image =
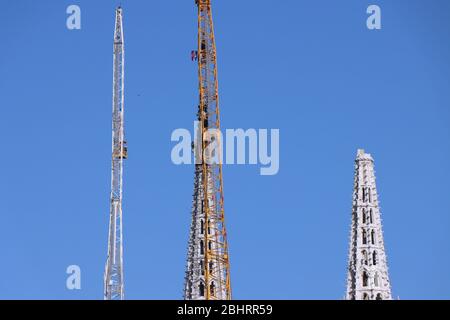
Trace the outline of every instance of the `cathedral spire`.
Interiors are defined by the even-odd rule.
[[[353,300],[391,300],[392,297],[382,230],[382,225],[375,179],[374,162],[372,156],[359,148],[355,162],[355,169],[350,244],[346,299]]]

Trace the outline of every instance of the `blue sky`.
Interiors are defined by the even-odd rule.
[[[359,147],[374,155],[384,226],[384,232],[393,295],[402,299],[450,298],[450,185],[450,79],[450,1],[310,0],[259,1],[215,0],[213,6],[218,56],[222,124],[224,128],[280,128],[280,172],[274,176],[260,176],[258,166],[224,166],[225,207],[230,248],[233,292],[236,299],[342,299],[345,288],[354,158]],[[112,49],[115,1],[16,1],[4,1],[0,15],[2,42],[0,58],[1,127],[2,145],[0,195],[1,233],[0,298],[39,299],[102,299],[104,265],[106,258],[109,207],[111,136]],[[193,182],[193,166],[174,166],[170,159],[172,129],[192,127],[197,103],[196,65],[190,61],[190,51],[196,47],[196,9],[193,1],[123,1],[126,55],[125,118],[129,153],[124,176],[124,217],[125,293],[127,299],[181,299],[182,292]],[[82,290],[69,292],[65,286],[67,265],[78,264],[82,271]],[[369,31],[366,27],[366,7],[377,3],[382,9],[382,31]],[[69,31],[66,27],[66,6],[77,3],[82,9],[82,30]]]

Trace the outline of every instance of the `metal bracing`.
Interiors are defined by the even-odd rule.
[[[195,165],[195,174],[192,216],[186,273],[184,295],[185,300],[231,300],[230,269],[226,229],[225,225],[222,168],[223,164],[211,161],[206,151],[208,145],[212,143],[221,144],[220,135],[208,134],[220,128],[220,121],[217,70],[216,51],[210,0],[197,0],[198,12],[198,55],[199,101],[198,114],[202,139],[200,157],[202,162]],[[217,159],[222,159],[220,154]]]
[[[355,170],[351,228],[349,254],[349,258],[346,299],[353,300],[388,300],[392,299],[390,282],[388,273],[387,260],[384,243],[381,217],[375,179],[374,164],[373,158],[362,150],[358,150],[357,157],[355,163]]]
[[[115,22],[113,68],[113,97],[112,120],[112,161],[110,215],[108,245],[108,255],[105,269],[104,282],[104,299],[109,300],[119,300],[124,298],[123,267],[122,223],[122,206],[123,160],[127,158],[127,148],[124,136],[124,47],[123,39],[122,10],[119,6],[116,10]]]

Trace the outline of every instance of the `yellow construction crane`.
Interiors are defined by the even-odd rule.
[[[211,5],[211,0],[195,0],[198,10],[198,51],[192,51],[192,59],[198,61],[199,96],[198,117],[199,125],[198,129],[201,135],[200,157],[201,163],[196,162],[195,171],[194,194],[188,256],[185,283],[184,298],[188,300],[231,300],[230,270],[227,236],[225,225],[222,166],[220,161],[212,161],[212,156],[207,154],[207,147],[213,142],[219,146],[222,142],[219,134],[213,134],[220,131],[220,120],[216,52]],[[216,158],[221,160],[221,155],[219,154]],[[217,147],[219,153],[221,148]]]

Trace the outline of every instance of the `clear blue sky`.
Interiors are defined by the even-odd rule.
[[[215,0],[213,4],[218,55],[222,119],[223,128],[280,128],[280,170],[277,176],[260,176],[258,166],[224,166],[225,205],[231,257],[234,298],[340,299],[344,297],[353,181],[353,162],[358,147],[374,155],[383,216],[385,241],[394,297],[407,298],[450,298],[450,166],[450,2],[446,0],[344,0],[309,0],[261,1]],[[1,38],[0,73],[2,157],[1,166],[0,298],[102,299],[104,264],[106,260],[110,186],[113,11],[120,1],[3,1],[0,16]],[[126,55],[126,132],[129,148],[124,177],[124,218],[125,292],[128,299],[180,299],[182,294],[193,182],[193,166],[174,166],[170,159],[172,129],[191,128],[197,102],[196,64],[190,61],[190,51],[196,47],[196,10],[193,0],[155,1],[123,0]],[[78,264],[82,270],[82,291],[68,291],[65,286],[67,265]],[[378,4],[382,10],[382,31],[370,31],[365,27],[367,5]],[[70,4],[79,4],[82,11],[82,30],[66,30],[66,8]]]

